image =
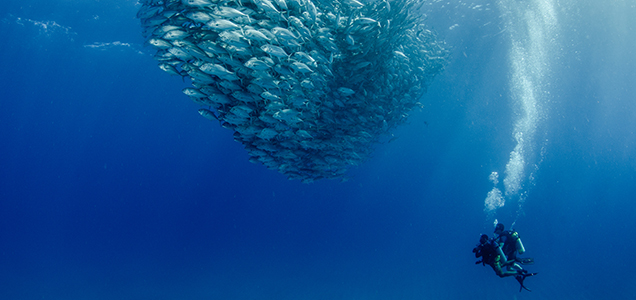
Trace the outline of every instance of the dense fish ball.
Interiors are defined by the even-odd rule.
[[[234,139],[244,145],[250,156],[250,161],[279,171],[289,178],[310,182],[317,179],[343,177],[349,168],[365,161],[376,143],[392,129],[405,121],[409,111],[418,105],[429,83],[444,67],[448,53],[423,24],[423,16],[419,13],[424,0],[379,0],[363,2],[354,0],[314,2],[307,0],[141,0],[142,6],[138,13],[148,44],[156,48],[160,68],[170,74],[190,79],[194,87],[183,89],[184,93],[202,107],[198,111],[202,116],[234,131]]]

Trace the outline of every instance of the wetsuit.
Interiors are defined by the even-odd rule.
[[[503,271],[502,266],[502,260],[501,255],[498,250],[499,246],[494,240],[491,239],[486,242],[477,246],[473,251],[474,251],[477,258],[481,257],[483,259],[481,261],[483,265],[487,264],[491,266],[495,272],[499,277],[505,277],[519,274],[515,271]]]
[[[517,240],[519,240],[518,234],[516,231],[506,230],[501,233],[495,240],[501,247],[503,251],[507,258],[508,262],[516,260],[517,250]]]

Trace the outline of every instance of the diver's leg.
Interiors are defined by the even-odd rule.
[[[519,264],[515,262],[511,262],[511,263],[507,265],[507,269],[510,271],[519,271],[524,269],[519,265]]]
[[[502,267],[499,261],[495,261],[495,262],[491,264],[491,266],[498,276],[502,278],[510,276],[520,275],[519,271],[515,270],[509,270],[503,271]]]
[[[503,274],[499,276],[502,277],[515,276],[521,274],[520,272],[523,272],[520,270],[510,270],[503,272]]]

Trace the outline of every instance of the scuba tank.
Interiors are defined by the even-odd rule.
[[[512,231],[510,236],[516,240],[515,245],[515,247],[517,251],[519,254],[523,254],[525,251],[525,249],[522,242],[519,237],[517,232],[513,230]]]
[[[516,247],[517,251],[519,254],[523,254],[525,251],[525,249],[520,238],[517,238],[516,243]]]

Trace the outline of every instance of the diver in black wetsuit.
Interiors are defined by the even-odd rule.
[[[499,277],[505,277],[517,275],[521,274],[520,272],[511,270],[504,271],[502,268],[506,261],[506,257],[502,250],[499,246],[494,240],[489,238],[486,234],[481,235],[479,244],[472,250],[476,258],[481,258],[481,260],[475,263],[480,263],[491,266],[495,272]]]
[[[473,249],[473,253],[475,253],[475,257],[480,258],[481,256],[481,260],[476,262],[476,264],[482,263],[483,266],[487,264],[492,267],[496,274],[501,278],[511,276],[515,276],[515,278],[521,285],[520,291],[524,289],[531,291],[522,284],[526,277],[535,275],[538,273],[528,273],[528,271],[523,269],[519,266],[519,269],[514,269],[508,268],[505,272],[502,268],[506,263],[508,261],[501,247],[494,239],[490,239],[486,234],[482,234],[478,245]]]

